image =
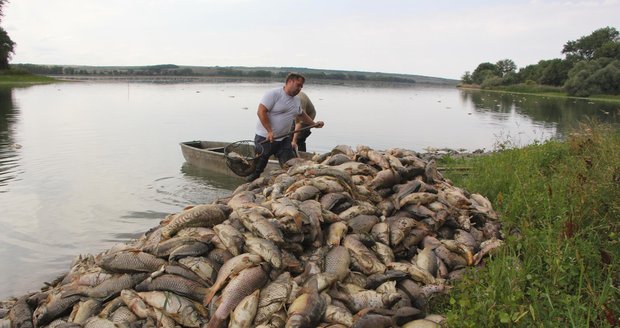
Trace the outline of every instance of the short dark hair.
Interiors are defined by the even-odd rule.
[[[287,74],[286,78],[285,83],[288,83],[289,80],[295,80],[302,79],[305,83],[305,77],[302,75],[298,73],[294,72],[291,72]]]

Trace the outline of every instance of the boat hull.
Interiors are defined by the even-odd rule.
[[[198,168],[214,171],[233,177],[239,177],[227,166],[224,154],[224,149],[230,142],[210,141],[205,141],[197,140],[195,141],[181,142],[180,144],[184,158],[191,165]],[[278,161],[271,158],[264,172],[275,170],[280,168]],[[305,153],[301,155],[304,157],[312,156],[311,154]]]

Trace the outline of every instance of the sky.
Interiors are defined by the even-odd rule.
[[[15,53],[9,62],[48,65],[134,66],[165,64],[200,66],[296,67],[409,74],[458,79],[467,71],[472,71],[481,63],[512,59],[519,69],[546,59],[563,58],[561,51],[566,42],[577,39],[605,26],[620,28],[620,0],[596,0],[570,1],[556,0],[505,1],[475,0],[462,1],[374,0],[152,0],[10,0],[4,7],[0,24],[16,44]]]

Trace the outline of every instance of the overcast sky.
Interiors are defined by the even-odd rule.
[[[63,65],[123,66],[165,64],[208,66],[284,66],[412,74],[459,79],[465,71],[473,71],[478,64],[510,58],[521,68],[544,59],[562,58],[562,46],[569,40],[575,40],[605,26],[620,28],[620,0],[549,1],[543,0],[519,1],[470,0],[466,1],[366,0],[156,0],[10,0],[3,9],[4,15],[0,24],[17,45],[11,63],[23,63]]]

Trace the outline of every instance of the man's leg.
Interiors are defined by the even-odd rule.
[[[301,151],[306,151],[306,140],[311,133],[311,131],[309,130],[305,130],[300,132],[297,140],[298,150]]]
[[[267,139],[259,135],[255,135],[254,143],[256,149],[263,149],[261,156],[257,161],[255,169],[253,173],[246,177],[246,181],[250,182],[258,178],[264,170],[267,165],[269,158],[272,154],[272,144],[268,142],[260,144]]]
[[[289,160],[296,157],[295,153],[291,145],[291,138],[290,136],[277,143],[278,143],[277,149],[273,149],[276,151],[276,155],[279,161],[281,167]]]

